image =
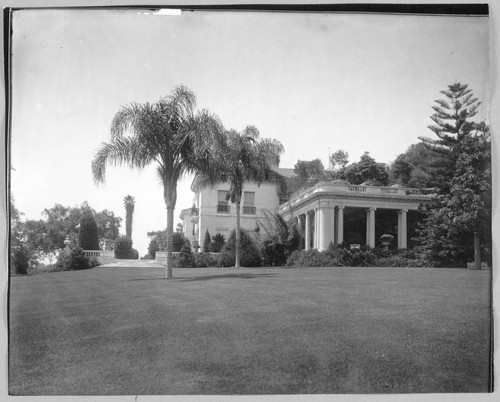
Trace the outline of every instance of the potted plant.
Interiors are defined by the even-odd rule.
[[[385,250],[388,250],[388,248],[391,244],[394,239],[394,236],[390,234],[384,234],[380,237],[380,241],[383,246],[385,246]]]

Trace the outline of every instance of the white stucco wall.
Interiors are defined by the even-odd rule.
[[[202,246],[207,228],[211,237],[218,233],[223,233],[226,237],[235,228],[236,222],[236,209],[235,205],[228,202],[229,208],[229,213],[217,213],[218,195],[218,190],[229,190],[229,184],[223,184],[214,189],[204,189],[195,196],[195,201],[196,205],[199,210],[198,237],[198,243]],[[257,221],[263,218],[263,210],[277,211],[279,204],[279,199],[275,185],[263,184],[259,186],[253,183],[249,183],[244,186],[244,191],[255,192],[256,215],[247,215],[243,213],[243,199],[240,211],[240,218],[241,228],[245,229],[250,232],[254,232]]]

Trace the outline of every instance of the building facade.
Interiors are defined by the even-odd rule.
[[[287,221],[295,220],[303,235],[305,249],[326,250],[330,243],[339,244],[345,240],[346,228],[344,224],[344,213],[355,211],[365,221],[363,232],[358,234],[364,243],[372,247],[380,245],[376,234],[378,213],[384,219],[392,214],[396,226],[393,230],[397,243],[397,248],[403,249],[408,247],[408,213],[417,211],[421,205],[431,202],[433,194],[425,194],[418,189],[395,186],[388,187],[357,185],[352,185],[342,179],[328,182],[320,182],[300,192],[285,203],[280,200],[277,189],[274,185],[249,183],[245,185],[241,207],[241,227],[249,233],[255,233],[258,222],[265,218],[264,211],[278,212]],[[202,247],[207,229],[211,237],[218,233],[223,234],[226,238],[236,225],[235,205],[226,200],[229,184],[223,184],[216,188],[197,189],[195,180],[191,188],[195,194],[193,207],[182,211],[180,217],[183,223],[184,235],[193,243]],[[282,173],[290,177],[292,169],[282,169]]]
[[[229,184],[222,184],[218,187],[200,189],[193,185],[191,190],[195,193],[192,208],[184,209],[179,216],[183,224],[184,235],[193,244],[197,243],[202,248],[207,229],[212,238],[215,234],[222,234],[227,239],[230,232],[236,227],[236,206],[226,199],[229,189]],[[246,183],[243,190],[243,195],[240,210],[240,227],[251,234],[255,232],[259,222],[264,218],[264,210],[277,211],[279,206],[279,197],[276,186],[271,184],[264,184]]]

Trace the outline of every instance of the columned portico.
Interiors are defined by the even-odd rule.
[[[332,182],[321,182],[312,187],[305,190],[289,201],[279,206],[279,213],[287,222],[297,217],[302,224],[305,216],[305,249],[309,250],[312,246],[319,250],[326,250],[331,242],[338,245],[344,241],[344,214],[345,208],[363,208],[366,212],[366,244],[373,248],[379,245],[376,236],[376,210],[390,210],[397,211],[397,244],[398,248],[407,248],[407,214],[409,210],[417,211],[420,205],[429,203],[434,195],[427,195],[416,189],[397,187],[387,187],[352,185],[344,181],[334,181]],[[385,211],[379,213],[384,216]]]

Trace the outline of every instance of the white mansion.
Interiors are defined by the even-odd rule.
[[[264,219],[264,210],[278,212],[287,222],[296,219],[305,239],[305,249],[315,248],[321,251],[326,249],[330,243],[337,244],[344,242],[344,212],[349,210],[366,211],[365,232],[358,235],[371,247],[378,245],[376,235],[376,219],[377,211],[385,211],[384,219],[388,216],[387,212],[393,213],[398,225],[394,230],[398,248],[407,248],[408,234],[407,215],[409,211],[417,211],[420,205],[429,202],[433,196],[423,194],[420,190],[395,186],[387,187],[360,185],[352,185],[342,180],[320,182],[300,192],[287,201],[281,203],[276,187],[271,184],[261,184],[247,183],[244,188],[241,212],[241,228],[254,233],[258,221]],[[194,240],[202,247],[206,231],[212,236],[220,232],[227,238],[229,232],[235,228],[236,220],[235,206],[225,199],[230,184],[223,184],[216,188],[199,189],[194,179],[191,189],[195,194],[192,208],[182,210],[180,217],[183,223],[184,234],[193,244]],[[293,177],[293,169],[281,169],[277,171],[287,178]]]

